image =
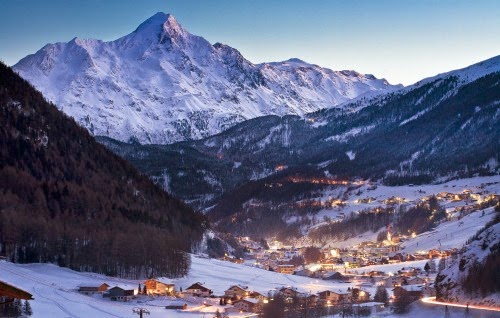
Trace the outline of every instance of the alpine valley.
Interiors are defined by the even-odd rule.
[[[39,301],[33,307],[44,314],[57,310],[55,317],[77,316],[75,307],[102,317],[120,317],[149,308],[153,317],[164,317],[167,308],[173,317],[199,317],[205,314],[230,317],[315,317],[348,315],[383,316],[432,317],[452,314],[457,316],[494,317],[500,310],[500,233],[500,55],[469,66],[426,78],[406,87],[354,71],[334,71],[293,58],[282,62],[252,64],[235,49],[191,34],[169,14],[157,13],[128,35],[110,42],[75,38],[67,43],[49,44],[11,67],[0,64],[0,135],[0,249],[2,281],[32,291]],[[148,278],[170,290],[127,290],[130,304],[108,306],[116,287],[92,298],[77,292],[76,280],[93,285],[107,283],[151,284]],[[43,262],[57,264],[68,270],[49,265],[22,265],[9,263]]]

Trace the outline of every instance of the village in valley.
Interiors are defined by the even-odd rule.
[[[268,286],[248,284],[234,283],[235,277],[227,276],[225,287],[223,278],[217,281],[216,286],[212,286],[214,279],[205,276],[210,282],[182,279],[153,278],[138,282],[137,286],[108,283],[104,281],[99,284],[83,284],[75,287],[79,293],[113,301],[130,302],[142,308],[159,307],[179,312],[202,313],[217,317],[246,317],[262,314],[266,307],[282,301],[281,306],[299,306],[300,310],[309,310],[318,315],[350,313],[362,316],[389,313],[398,310],[397,306],[407,306],[415,300],[436,296],[434,281],[438,272],[444,269],[447,263],[459,257],[460,247],[445,242],[464,239],[461,228],[473,234],[477,220],[494,214],[494,206],[499,200],[499,196],[486,190],[474,192],[468,189],[452,192],[441,191],[434,196],[446,208],[447,218],[436,230],[419,234],[393,233],[390,223],[385,230],[372,235],[372,241],[363,236],[350,241],[351,245],[333,243],[323,247],[308,245],[297,246],[276,240],[255,241],[248,237],[236,237],[239,244],[245,251],[243,259],[226,254],[217,262],[230,263],[243,271],[270,273],[276,282],[269,281]],[[384,199],[386,204],[395,204],[391,201],[408,202],[404,198]],[[192,257],[203,262],[209,260],[203,256]],[[428,201],[431,196],[423,196],[418,201]],[[465,229],[464,221],[473,229]],[[306,278],[311,283],[303,283]],[[281,275],[284,279],[277,279]]]

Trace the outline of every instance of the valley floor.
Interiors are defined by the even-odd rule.
[[[185,318],[198,317],[212,317],[217,309],[223,309],[218,304],[217,299],[205,299],[206,303],[213,306],[202,306],[203,299],[199,299],[198,303],[190,302],[188,311],[165,310],[161,297],[153,300],[146,296],[141,296],[130,302],[116,302],[104,299],[100,296],[86,296],[77,292],[77,286],[81,284],[100,284],[105,282],[111,286],[126,284],[136,286],[143,281],[121,279],[90,273],[82,273],[48,264],[15,264],[0,260],[0,280],[19,287],[33,294],[34,299],[30,302],[34,313],[33,317],[49,317],[53,318],[66,317],[132,317],[137,316],[132,313],[133,308],[140,306],[148,309],[151,313],[150,317],[181,317]],[[192,256],[192,268],[188,276],[174,281],[177,289],[181,287],[185,288],[196,282],[201,282],[213,290],[215,295],[221,295],[230,286],[235,284],[246,285],[251,289],[264,294],[273,289],[289,286],[297,287],[299,291],[315,293],[328,289],[333,290],[339,289],[344,290],[353,285],[344,283],[336,283],[297,276],[280,274],[243,265]],[[423,266],[422,261],[401,263],[399,267],[407,266]],[[196,301],[194,298],[187,301]]]

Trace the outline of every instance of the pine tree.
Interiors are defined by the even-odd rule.
[[[15,299],[13,303],[13,307],[12,314],[13,317],[20,317],[23,313],[21,300],[19,299]]]
[[[376,290],[376,292],[374,296],[374,301],[376,302],[380,302],[387,303],[389,296],[387,291],[385,287],[383,286],[378,286]]]
[[[23,314],[24,316],[28,316],[28,317],[32,315],[33,313],[32,309],[29,302],[26,299],[23,306]]]

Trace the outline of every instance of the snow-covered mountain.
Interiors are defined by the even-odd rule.
[[[280,180],[268,180],[275,174],[285,175],[284,180],[300,172],[309,176],[323,175],[350,178],[359,177],[380,180],[392,185],[426,183],[461,176],[472,176],[476,174],[498,174],[500,158],[499,148],[500,121],[500,55],[469,67],[433,77],[393,92],[372,97],[359,97],[336,108],[323,109],[303,116],[265,116],[243,122],[221,133],[201,140],[162,146],[127,144],[104,138],[98,139],[116,153],[128,160],[171,192],[197,208],[204,209],[212,207],[226,194],[230,204],[235,203],[235,198],[244,193],[250,195],[242,201],[254,199],[256,192],[239,189],[247,183],[252,187],[261,182],[262,195],[267,196],[271,190],[265,185],[273,182],[285,184]],[[235,206],[230,206],[228,210],[235,212]]]
[[[219,43],[213,45],[203,38],[189,33],[170,14],[157,13],[143,23],[132,33],[116,40],[108,42],[75,38],[67,43],[48,44],[36,53],[21,60],[13,68],[67,114],[71,116],[95,135],[103,135],[124,141],[134,138],[142,143],[167,143],[190,139],[197,139],[217,133],[245,120],[265,115],[302,114],[337,105],[368,92],[382,92],[399,87],[391,85],[385,80],[351,71],[333,71],[295,59],[282,62],[255,65],[247,60],[235,49]]]
[[[500,213],[497,207],[495,214],[495,218],[490,221],[472,237],[468,241],[461,251],[460,256],[448,260],[448,265],[439,274],[436,279],[437,298],[441,300],[449,302],[478,304],[487,306],[498,307],[500,300],[500,290],[498,282],[498,261],[500,258]]]

